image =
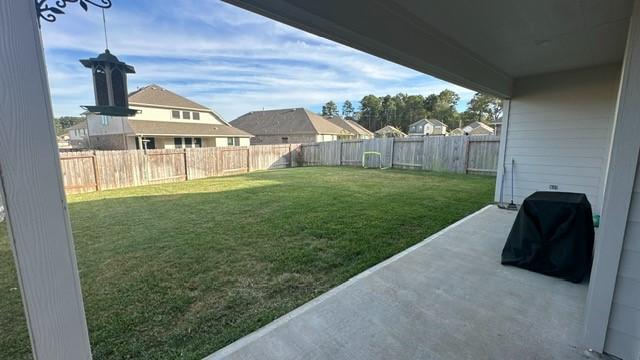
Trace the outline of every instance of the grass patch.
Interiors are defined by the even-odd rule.
[[[494,178],[400,170],[374,170],[332,167],[284,169],[236,176],[132,188],[69,196],[69,205],[94,359],[199,359],[251,332],[377,263],[414,244],[492,201]],[[0,228],[0,346],[3,359],[29,358],[29,341],[20,301],[11,253],[4,228]]]

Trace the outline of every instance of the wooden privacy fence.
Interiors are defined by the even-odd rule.
[[[232,147],[150,150],[98,151],[64,152],[60,154],[62,174],[66,192],[70,194],[96,191],[151,184],[182,181],[193,179],[236,174],[252,171],[298,166],[299,144],[283,144],[281,145],[262,145],[247,147]]]
[[[259,170],[304,166],[361,166],[364,152],[376,152],[381,156],[367,157],[369,165],[460,173],[495,174],[497,166],[499,139],[493,136],[471,137],[466,136],[438,137],[396,139],[388,138],[365,140],[349,140],[307,144],[293,144],[259,145],[247,147],[227,147],[151,150],[99,151],[64,152],[60,154],[65,191],[70,194],[187,180],[244,173]]]
[[[347,140],[300,145],[303,159],[302,166],[322,165],[327,166],[335,165],[362,166],[364,152],[379,152],[379,156],[369,156],[365,159],[368,166],[375,166],[426,170],[448,172],[495,175],[497,170],[499,146],[499,136],[431,136],[420,138],[382,138],[367,140]]]

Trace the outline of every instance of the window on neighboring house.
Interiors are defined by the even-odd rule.
[[[228,136],[227,141],[228,146],[234,146],[234,138],[230,137],[229,138]]]
[[[103,115],[101,115],[101,122],[102,126],[108,126],[109,124],[109,116]]]
[[[288,141],[288,137],[282,137],[281,139],[282,143],[286,144],[287,142],[288,144],[289,139]]]
[[[192,115],[193,120],[200,120],[200,113],[198,112],[193,112]]]
[[[172,110],[172,119],[180,119],[180,111],[176,110]]]
[[[187,148],[191,148],[192,146],[192,138],[184,138],[184,147]]]
[[[176,149],[179,149],[183,147],[183,139],[179,137],[175,137],[174,140],[174,144]]]
[[[144,137],[140,138],[137,138],[135,142],[136,144],[136,149],[141,149],[140,146],[142,142],[142,145],[143,149],[155,149],[155,138],[153,137]]]
[[[196,138],[192,139],[194,140],[194,147],[197,148],[201,148],[202,146],[202,139],[200,138]]]
[[[183,119],[190,119],[190,115],[191,113],[187,111],[183,111],[182,113],[183,117]]]

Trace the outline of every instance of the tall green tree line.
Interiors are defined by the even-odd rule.
[[[56,135],[60,135],[64,133],[66,129],[83,121],[84,121],[84,117],[63,116],[61,117],[55,118],[53,119],[54,125],[56,131]]]
[[[480,93],[476,93],[468,103],[465,111],[460,112],[456,109],[461,97],[452,90],[446,89],[439,93],[426,96],[401,93],[394,95],[377,96],[372,94],[364,96],[359,103],[359,109],[356,111],[352,103],[348,100],[343,103],[341,115],[345,118],[354,119],[370,130],[374,131],[386,125],[392,125],[406,132],[410,124],[418,120],[425,118],[437,119],[447,124],[450,130],[465,125],[474,121],[480,121],[488,124],[498,121],[502,114],[502,100],[493,96]],[[326,116],[331,115],[339,115],[337,104],[333,101],[329,101],[322,107],[322,114]]]

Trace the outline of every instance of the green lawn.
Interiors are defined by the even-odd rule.
[[[494,178],[396,170],[368,170],[356,168],[319,167],[276,170],[222,178],[214,178],[69,196],[70,212],[94,359],[199,359],[251,332],[377,263],[414,244],[492,201]],[[0,231],[0,354],[3,359],[29,359],[29,342],[6,233],[3,225]]]

